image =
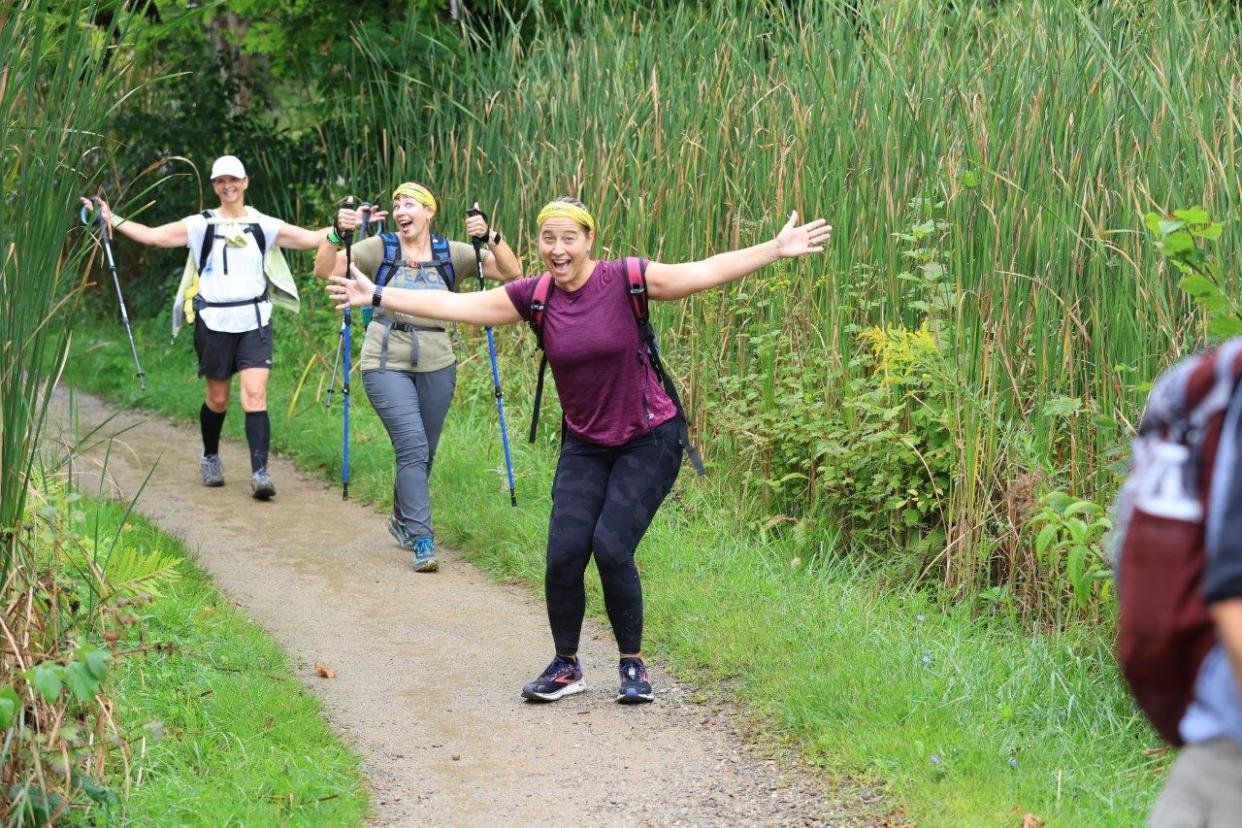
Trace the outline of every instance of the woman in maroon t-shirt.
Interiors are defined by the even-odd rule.
[[[624,261],[592,260],[595,221],[579,200],[566,197],[548,203],[537,218],[539,250],[553,285],[543,310],[542,340],[564,413],[564,437],[553,487],[553,505],[549,528],[545,591],[556,656],[540,676],[523,688],[522,696],[534,701],[552,701],[585,689],[577,648],[585,608],[584,571],[593,554],[599,571],[607,610],[619,648],[621,684],[617,700],[624,703],[652,701],[652,691],[641,656],[642,592],[634,557],[637,546],[681,468],[683,421],[650,364],[629,302]],[[500,288],[469,294],[377,288],[355,269],[354,278],[332,277],[329,292],[343,304],[380,307],[418,316],[494,326],[528,320],[539,277],[520,279]],[[779,259],[821,252],[832,230],[822,218],[800,226],[795,212],[773,240],[688,264],[644,263],[648,297],[655,300],[673,300],[737,280]]]

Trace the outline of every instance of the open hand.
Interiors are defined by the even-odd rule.
[[[793,257],[813,253],[821,253],[824,249],[823,245],[827,242],[833,229],[824,219],[820,218],[802,225],[796,225],[798,213],[793,210],[788,221],[778,234],[776,240],[779,254],[783,257]]]
[[[338,210],[336,221],[336,225],[340,232],[349,232],[359,227],[361,223],[361,209],[343,207]],[[384,220],[388,215],[388,211],[372,207],[369,218],[370,224]]]
[[[375,288],[373,282],[362,273],[355,265],[351,263],[351,273],[353,278],[334,275],[329,278],[329,283],[326,287],[326,291],[335,303],[335,307],[341,310],[351,307],[364,307],[370,305]]]

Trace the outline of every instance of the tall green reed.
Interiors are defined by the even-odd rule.
[[[88,160],[112,101],[124,56],[114,30],[92,26],[98,12],[121,4],[74,1],[23,0],[0,11],[0,51],[6,58],[0,77],[0,172],[5,196],[0,201],[0,350],[4,356],[0,371],[0,583],[4,580],[17,546],[16,531],[24,507],[28,481],[49,397],[68,347],[77,293],[81,286],[75,268],[88,249],[81,238],[66,240],[78,218],[77,196],[89,190]]]

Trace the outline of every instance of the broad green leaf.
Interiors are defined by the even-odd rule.
[[[5,687],[0,693],[0,731],[7,729],[11,726],[21,705],[20,700],[15,690],[10,687]]]
[[[1177,231],[1165,236],[1162,241],[1162,248],[1165,253],[1169,255],[1175,255],[1194,249],[1193,239],[1190,234],[1184,231]]]
[[[1064,524],[1069,533],[1071,538],[1075,544],[1081,545],[1087,543],[1087,527],[1085,522],[1078,518],[1069,518]]]
[[[1037,554],[1041,559],[1046,558],[1046,553],[1049,546],[1056,537],[1059,528],[1057,524],[1053,523],[1049,523],[1042,527],[1037,537],[1035,546]]]
[[[1197,237],[1207,240],[1217,240],[1222,236],[1223,224],[1218,222],[1210,224],[1207,227],[1199,228],[1191,232]]]
[[[78,701],[84,703],[90,700],[98,689],[98,680],[92,676],[84,663],[75,661],[64,667],[64,681]]]
[[[28,673],[28,677],[33,687],[44,699],[49,704],[54,703],[59,696],[62,688],[62,681],[61,674],[63,670],[59,665],[51,664],[40,664]]]
[[[1082,408],[1083,404],[1081,398],[1058,397],[1050,400],[1043,406],[1043,411],[1046,416],[1055,417],[1068,417],[1079,412]]]
[[[1192,296],[1199,299],[1221,295],[1221,291],[1210,279],[1198,274],[1192,274],[1183,278],[1180,283],[1181,289]]]
[[[1195,207],[1191,208],[1173,210],[1174,217],[1188,224],[1200,224],[1207,223],[1210,219],[1209,215],[1205,209],[1201,207]]]
[[[1095,504],[1088,501],[1078,501],[1067,508],[1063,514],[1067,517],[1073,515],[1086,513],[1090,514],[1098,511],[1099,507]]]
[[[1067,575],[1073,588],[1076,600],[1080,606],[1084,608],[1088,605],[1090,596],[1090,580],[1084,576],[1085,564],[1087,549],[1080,545],[1075,545],[1070,550],[1067,562]]]
[[[1180,221],[1164,219],[1160,219],[1157,223],[1157,231],[1162,237],[1166,237],[1184,227],[1184,222]]]
[[[106,673],[106,664],[108,656],[105,652],[94,649],[85,649],[79,652],[79,657],[93,678],[97,680],[102,680]]]
[[[1242,334],[1242,319],[1232,316],[1220,316],[1211,318],[1208,325],[1208,331],[1211,335],[1222,338],[1228,338]]]

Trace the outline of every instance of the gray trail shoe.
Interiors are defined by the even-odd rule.
[[[252,473],[251,484],[252,494],[255,499],[262,500],[267,500],[273,497],[276,493],[274,485],[265,467],[261,468]]]
[[[388,530],[401,548],[410,551],[414,550],[414,539],[409,535],[403,522],[394,515],[389,517],[388,526]]]
[[[202,455],[200,459],[200,471],[203,485],[209,487],[220,487],[224,485],[224,480],[222,470],[222,462],[219,454],[213,454],[209,455]]]
[[[435,572],[439,569],[435,554],[433,538],[423,536],[414,539],[412,566],[416,572]]]

